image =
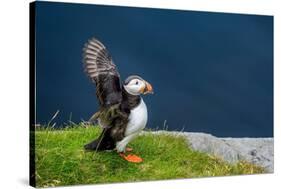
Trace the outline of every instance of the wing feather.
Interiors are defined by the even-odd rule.
[[[104,45],[100,41],[95,38],[92,38],[86,43],[83,49],[83,54],[84,70],[89,77],[96,85],[96,91],[97,97],[101,106],[110,106],[117,103],[120,103],[122,99],[120,76],[114,63],[113,62],[112,58]]]

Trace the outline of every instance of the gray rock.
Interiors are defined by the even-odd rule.
[[[182,136],[186,138],[189,145],[195,150],[213,155],[222,159],[230,163],[236,163],[241,160],[244,160],[250,163],[258,165],[265,168],[268,173],[273,173],[274,169],[274,142],[273,138],[222,138],[216,137],[212,135],[204,133],[182,132],[159,131],[155,131],[154,134],[166,133],[171,134],[177,136]]]
[[[224,142],[220,139],[209,134],[199,133],[184,133],[187,138],[189,143],[192,148],[201,152],[205,152],[214,155],[231,163],[234,163],[238,161],[240,157],[239,158],[239,153],[233,148],[231,146]]]
[[[274,169],[274,139],[272,138],[221,138],[221,140],[230,145],[233,149],[237,150],[240,155],[241,153],[241,159],[245,160],[251,163],[261,166],[265,168],[267,172],[272,173],[273,173]]]

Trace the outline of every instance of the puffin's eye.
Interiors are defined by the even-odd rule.
[[[138,85],[138,81],[137,80],[135,84]]]

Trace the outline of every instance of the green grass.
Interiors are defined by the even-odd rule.
[[[109,152],[85,152],[82,146],[97,137],[100,133],[100,129],[96,127],[83,127],[82,125],[60,130],[50,129],[41,129],[35,131],[36,143],[35,147],[36,151],[36,185],[40,187],[60,186],[65,185],[86,184],[101,183],[124,182],[169,179],[233,175],[262,173],[264,169],[245,162],[240,162],[234,165],[231,165],[217,158],[204,153],[197,152],[188,147],[186,140],[184,138],[171,136],[166,134],[154,135],[150,133],[140,136],[133,141],[129,146],[134,149],[134,153],[141,156],[144,160],[142,163],[138,164],[129,163],[119,157],[115,151]]]

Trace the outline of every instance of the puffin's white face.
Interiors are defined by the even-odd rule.
[[[150,93],[153,93],[152,86],[147,82],[143,80],[138,78],[135,78],[131,80],[125,85],[124,86],[124,87],[127,92],[132,95],[138,95]]]

